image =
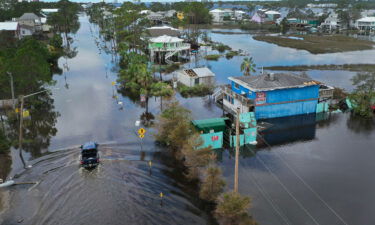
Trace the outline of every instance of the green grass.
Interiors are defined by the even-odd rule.
[[[302,40],[298,40],[289,38],[285,36],[256,36],[252,37],[256,40],[275,44],[280,46],[293,48],[307,51],[313,54],[318,54],[331,53],[351,51],[366,50],[373,49],[375,42],[363,40],[358,39],[346,36],[338,35],[326,35],[322,36],[314,35],[294,35],[294,37],[299,37],[304,39]]]
[[[222,56],[217,54],[213,54],[211,55],[206,55],[205,58],[207,60],[212,60],[216,61]]]
[[[269,70],[291,71],[298,71],[317,70],[342,70],[358,72],[363,71],[375,71],[375,64],[349,64],[337,65],[329,64],[327,65],[308,65],[288,66],[278,66],[264,67],[264,69]]]

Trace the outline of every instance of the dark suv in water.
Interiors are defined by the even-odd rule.
[[[94,142],[88,142],[82,145],[81,146],[80,165],[85,168],[92,168],[96,167],[99,163],[99,159],[98,144]]]

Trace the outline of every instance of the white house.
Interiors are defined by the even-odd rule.
[[[20,38],[22,38],[33,35],[34,33],[34,27],[27,25],[20,25]]]
[[[172,17],[178,12],[175,10],[169,10],[165,12],[164,11],[164,16],[168,18]]]
[[[56,8],[52,8],[50,9],[41,9],[41,13],[47,16],[53,13],[56,13],[60,10]]]
[[[151,21],[160,21],[164,19],[165,18],[163,14],[159,13],[156,13],[151,11],[146,17]]]
[[[375,17],[366,17],[362,18],[356,21],[356,25],[358,29],[366,31],[375,31]]]
[[[264,9],[259,9],[253,16],[251,19],[251,21],[258,23],[267,23],[265,22],[275,23],[277,22],[280,17],[281,19],[281,14],[280,12]]]
[[[212,16],[212,21],[215,23],[220,23],[224,21],[225,12],[223,10],[219,9],[215,9],[213,10],[212,10],[209,12]]]
[[[15,38],[19,38],[19,28],[20,30],[18,22],[0,22],[0,33],[3,32],[11,33]]]
[[[186,52],[190,50],[190,44],[188,43],[184,43],[184,40],[177,37],[167,36],[169,35],[164,35],[162,36],[156,37],[149,39],[148,48],[149,49],[151,58],[152,58],[154,62],[157,57],[158,59],[163,61],[164,59],[168,64],[170,58],[175,55]],[[162,59],[159,58],[161,57]]]
[[[320,27],[324,29],[333,30],[338,29],[340,26],[340,20],[337,13],[331,12],[333,13],[330,13],[328,17],[327,17],[323,23],[321,23]]]
[[[147,15],[151,13],[151,10],[141,10],[139,14],[143,15]]]
[[[202,85],[206,85],[211,86],[215,84],[215,74],[210,70],[206,67],[201,67],[203,68],[186,69],[179,71],[176,72],[178,81],[183,84],[189,87],[192,87],[199,84]]]
[[[242,20],[244,16],[245,14],[246,16],[246,12],[239,10],[235,10],[234,13],[234,18],[237,20]]]
[[[19,19],[18,17],[18,21],[20,25],[25,25],[31,27],[32,27],[33,31],[34,32],[43,30],[42,29],[42,23],[41,18],[36,15],[33,13],[24,13]]]
[[[314,4],[311,3],[307,4],[307,7],[310,8],[336,8],[337,6],[338,5],[333,3],[319,4]]]

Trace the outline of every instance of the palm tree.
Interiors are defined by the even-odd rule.
[[[251,57],[249,58],[245,57],[241,65],[241,71],[245,72],[244,73],[244,76],[250,76],[250,72],[254,72],[256,71],[255,69],[256,65],[253,61],[253,58]]]

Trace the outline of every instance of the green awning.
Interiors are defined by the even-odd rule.
[[[208,132],[211,130],[214,130],[215,132],[224,131],[226,126],[225,121],[229,119],[230,118],[212,118],[208,119],[198,120],[193,120],[192,123],[199,131]]]

